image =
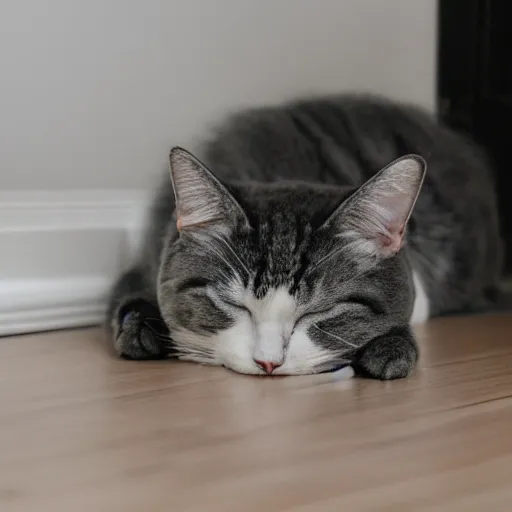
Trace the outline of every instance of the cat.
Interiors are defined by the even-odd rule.
[[[156,359],[168,357],[226,367],[239,373],[259,375],[292,375],[329,372],[351,364],[359,375],[384,380],[408,377],[415,368],[419,353],[412,326],[437,315],[486,309],[499,289],[503,258],[493,174],[482,151],[473,142],[443,125],[419,107],[376,96],[346,94],[293,100],[280,105],[246,109],[229,116],[195,155],[177,146],[170,153],[171,180],[166,175],[155,200],[137,262],[114,284],[108,310],[108,321],[116,352],[127,359]]]

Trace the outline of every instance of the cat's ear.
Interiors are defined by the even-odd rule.
[[[333,213],[326,223],[334,228],[343,239],[361,255],[370,255],[380,257],[389,257],[399,251],[402,246],[406,226],[413,209],[422,186],[426,170],[426,162],[418,155],[407,155],[392,162],[364,184]]]
[[[196,158],[189,152],[179,147],[174,147],[170,154],[170,165],[171,175],[175,196],[178,232],[189,229],[214,228],[226,229],[241,225],[248,226],[247,218],[241,207],[222,183]]]

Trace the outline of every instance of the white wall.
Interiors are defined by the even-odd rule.
[[[159,172],[165,165],[170,144],[188,145],[222,112],[233,106],[275,101],[310,92],[325,92],[362,88],[420,102],[430,108],[434,103],[435,0],[3,0],[0,7],[0,190],[143,188],[152,183],[148,176]]]
[[[337,92],[344,89],[369,90],[418,102],[431,109],[434,103],[435,0],[0,0],[0,335],[96,323],[102,319],[105,297],[114,277],[129,262],[154,176],[167,166],[168,149],[174,144],[189,146],[224,112],[237,106],[279,101],[306,93]]]

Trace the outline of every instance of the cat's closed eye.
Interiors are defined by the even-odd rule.
[[[240,311],[246,313],[252,318],[252,314],[249,308],[248,309],[245,305],[235,302],[233,302],[227,299],[221,299],[222,302],[228,306],[235,309]]]
[[[295,322],[295,327],[307,320],[311,320],[315,318],[315,317],[322,316],[328,313],[333,310],[336,306],[331,306],[321,309],[317,309],[305,312],[305,313],[299,316]]]
[[[206,288],[210,283],[210,281],[204,278],[199,277],[195,277],[182,281],[176,288],[176,292],[181,293],[189,290]]]
[[[359,309],[360,310],[370,311],[375,314],[380,314],[384,313],[384,310],[378,301],[369,296],[359,295],[352,295],[343,299],[343,300],[325,308],[315,309],[308,311],[303,314],[296,320],[295,325],[296,326],[306,321],[310,321],[316,318],[327,315],[338,308],[342,308],[346,311],[350,311],[353,312]]]
[[[358,295],[352,295],[346,299],[346,302],[352,304],[361,306],[366,308],[376,314],[382,314],[386,312],[379,301],[368,295],[356,294]]]
[[[176,288],[176,292],[181,293],[189,291],[203,292],[207,295],[213,296],[215,302],[219,302],[230,308],[245,312],[250,316],[252,316],[251,312],[244,304],[232,300],[214,291],[213,287],[214,283],[207,279],[202,277],[195,277],[182,281]]]

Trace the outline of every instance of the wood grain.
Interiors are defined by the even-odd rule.
[[[117,360],[106,349],[102,331],[94,329],[0,339],[0,511],[5,512],[71,512],[293,511],[367,511],[512,511],[512,315],[437,320],[418,330],[422,352],[420,367],[411,379],[386,383],[360,380],[334,382],[329,376],[266,378],[240,376],[226,370],[172,362],[128,362]]]

